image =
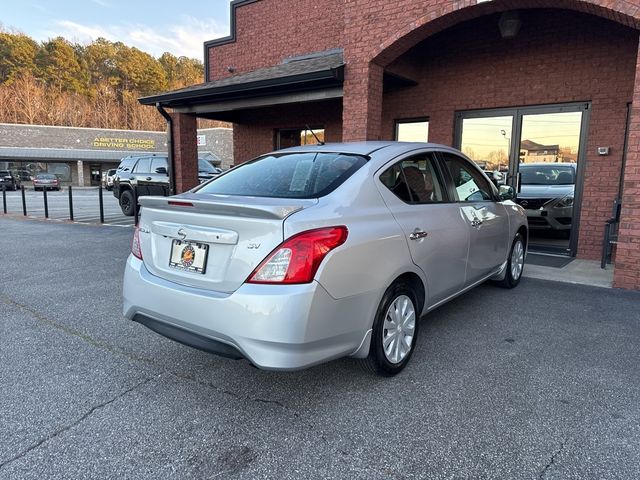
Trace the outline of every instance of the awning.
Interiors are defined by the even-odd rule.
[[[199,114],[230,111],[278,104],[325,100],[343,97],[342,89],[344,69],[343,55],[341,49],[302,57],[291,58],[278,65],[257,70],[157,95],[140,98],[139,102],[144,105],[154,105],[158,103],[165,107],[169,107],[178,111]]]

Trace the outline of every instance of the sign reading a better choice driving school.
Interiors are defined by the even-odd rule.
[[[95,137],[92,143],[92,146],[98,148],[103,148],[119,150],[155,150],[155,139],[129,138],[105,137]]]

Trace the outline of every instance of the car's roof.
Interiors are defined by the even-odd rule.
[[[382,141],[364,141],[360,142],[329,143],[322,145],[316,144],[292,147],[276,151],[289,153],[298,152],[336,152],[349,154],[370,155],[375,152],[384,149],[393,149],[393,154],[399,154],[412,151],[412,150],[428,148],[442,150],[449,150],[458,153],[458,151],[450,147],[443,145],[434,143],[412,142]]]

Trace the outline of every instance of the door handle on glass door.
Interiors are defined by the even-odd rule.
[[[410,234],[409,237],[412,240],[419,240],[427,237],[428,236],[428,232],[423,231],[417,228],[416,228],[413,233]]]

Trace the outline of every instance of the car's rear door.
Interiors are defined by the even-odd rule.
[[[377,184],[385,202],[403,231],[413,262],[424,271],[428,282],[427,306],[431,306],[460,291],[464,286],[470,233],[468,226],[462,217],[457,203],[451,202],[443,181],[443,177],[433,154],[427,151],[401,156],[378,172]]]
[[[466,224],[470,237],[469,255],[467,268],[466,285],[470,285],[487,276],[505,261],[509,244],[509,221],[507,212],[503,205],[497,202],[493,189],[489,181],[472,162],[451,152],[439,152],[451,194],[457,200],[460,213]]]
[[[165,196],[169,194],[168,162],[167,157],[153,157],[151,161],[151,165],[149,177],[151,178],[148,185],[149,193],[151,195]]]
[[[133,171],[132,179],[131,180],[132,186],[137,186],[137,196],[153,195],[152,190],[153,179],[150,172],[151,170],[151,163],[152,157],[141,157],[138,161]]]

